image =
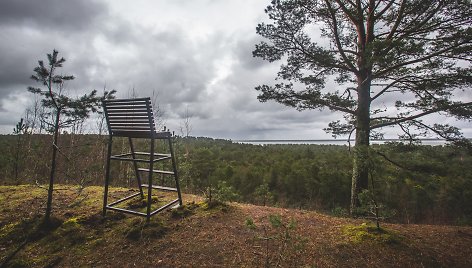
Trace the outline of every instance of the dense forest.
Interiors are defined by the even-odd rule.
[[[265,205],[325,211],[341,216],[348,215],[352,169],[352,155],[348,146],[328,145],[256,145],[237,143],[227,140],[217,140],[209,138],[176,137],[175,143],[180,179],[184,192],[198,194],[225,201],[237,201]],[[385,220],[406,223],[458,224],[472,225],[472,156],[469,150],[450,145],[434,146],[394,143],[373,145],[369,164],[373,170],[370,175],[371,191],[368,196],[378,205]],[[0,135],[0,146],[2,153],[0,157],[1,184],[46,184],[49,172],[51,136],[45,135],[24,135]],[[60,144],[57,183],[79,185],[78,189],[88,186],[103,184],[107,137],[98,135],[62,134]],[[133,167],[128,163],[112,163],[112,184],[116,186],[135,186]],[[128,150],[127,140],[114,142],[114,152],[124,152]],[[172,182],[164,177],[157,177],[158,183],[165,185]],[[145,148],[144,140],[138,147]]]

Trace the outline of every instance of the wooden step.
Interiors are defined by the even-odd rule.
[[[174,172],[170,171],[158,170],[152,170],[153,173],[156,173],[170,175],[174,175]],[[151,171],[148,169],[142,168],[138,168],[138,171],[149,172]]]
[[[176,188],[161,186],[157,186],[153,185],[152,188],[154,189],[158,189],[168,191],[177,191],[177,189]],[[148,186],[148,184],[143,184],[140,186],[147,188]]]

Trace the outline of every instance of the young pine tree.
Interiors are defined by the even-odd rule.
[[[66,59],[58,57],[58,51],[54,50],[52,54],[47,54],[48,61],[45,64],[42,60],[38,61],[38,66],[34,69],[34,73],[30,78],[39,83],[41,87],[28,87],[28,91],[42,96],[41,103],[46,111],[41,119],[42,122],[48,126],[48,132],[53,133],[52,142],[52,151],[47,202],[44,222],[47,226],[50,222],[50,218],[52,207],[52,201],[54,182],[56,171],[57,154],[59,149],[58,142],[61,129],[71,126],[75,122],[89,117],[90,113],[97,111],[102,98],[97,97],[97,91],[93,90],[89,93],[77,98],[70,97],[65,94],[64,89],[65,82],[74,79],[74,76],[58,74],[58,69],[62,67]],[[105,94],[105,98],[109,97],[113,94]]]

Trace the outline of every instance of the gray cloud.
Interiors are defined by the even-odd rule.
[[[3,39],[0,43],[0,87],[0,109],[5,109],[3,100],[20,89],[26,90],[27,85],[32,85],[33,81],[29,79],[38,60],[45,60],[46,53],[51,53],[53,48],[57,49],[63,54],[67,54],[68,50],[80,52],[80,47],[85,45],[87,33],[102,15],[106,14],[106,6],[96,1],[67,1],[55,0],[37,1],[15,0],[5,0],[0,3],[0,35]],[[69,63],[66,63],[67,68]]]
[[[104,4],[94,0],[76,0],[72,1],[54,0],[43,0],[39,1],[23,0],[2,0],[0,11],[0,24],[7,25],[20,25],[33,28],[43,29],[52,28],[56,30],[70,31],[85,30],[92,26],[96,19],[105,12],[105,8]]]
[[[263,11],[268,0],[208,1],[138,1],[89,0],[75,1],[47,0],[41,1],[5,0],[0,3],[0,113],[0,133],[11,133],[12,129],[34,97],[25,90],[28,85],[34,85],[34,81],[29,79],[38,60],[43,59],[56,48],[67,60],[61,72],[73,75],[77,78],[66,85],[71,94],[82,94],[93,89],[117,89],[119,97],[130,97],[134,93],[138,96],[152,96],[157,93],[157,102],[165,114],[166,126],[177,131],[188,112],[193,128],[192,135],[239,139],[259,139],[270,138],[277,139],[330,138],[323,130],[330,121],[342,119],[342,115],[328,111],[298,111],[274,102],[259,103],[254,87],[263,84],[273,84],[281,62],[269,63],[251,56],[255,46],[261,39],[255,32],[256,24],[267,19]],[[391,102],[391,98],[384,98],[383,102]]]

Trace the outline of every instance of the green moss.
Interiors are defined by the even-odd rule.
[[[194,202],[191,202],[191,203],[181,206],[171,210],[171,214],[172,218],[179,219],[187,217],[195,213],[195,209],[197,209],[201,205]]]
[[[3,239],[9,236],[15,229],[18,224],[18,222],[14,222],[16,223],[11,223],[4,226],[0,229],[0,239]]]
[[[87,238],[86,230],[82,230],[84,229],[77,227],[70,227],[62,229],[62,228],[59,230],[58,235],[64,238],[64,244],[67,246],[78,245],[82,244],[86,242]]]
[[[62,225],[63,228],[67,228],[76,227],[80,225],[81,218],[79,217],[72,217],[65,221]]]
[[[147,207],[147,196],[145,195],[143,199],[139,198],[136,198],[132,199],[126,203],[127,207],[131,209],[134,209]],[[159,201],[158,197],[154,196],[152,196],[151,199],[151,204],[155,204],[159,202]]]
[[[252,218],[246,218],[245,223],[245,227],[246,225],[249,229],[253,230],[257,229],[257,227]]]
[[[41,199],[46,197],[47,193],[44,189],[31,186],[21,185],[19,186],[1,186],[0,190],[0,194],[2,197],[0,201],[0,209],[5,212],[12,213],[17,213],[18,208],[23,204],[31,204],[34,199]],[[0,214],[0,220],[2,217]]]
[[[88,230],[81,225],[79,217],[73,217],[63,222],[60,227],[53,231],[40,242],[44,248],[51,252],[58,252],[65,248],[70,248],[71,246],[78,245],[85,243],[87,239]]]
[[[221,201],[217,200],[212,200],[211,202],[207,201],[200,204],[202,205],[200,205],[204,210],[209,211],[217,211],[228,212],[229,210],[229,205]]]
[[[347,225],[342,228],[343,233],[349,240],[354,243],[361,243],[367,241],[372,241],[385,244],[396,244],[401,242],[401,239],[399,235],[392,231],[384,228],[378,228],[372,224],[363,223],[357,226],[355,225]]]
[[[156,239],[163,237],[167,232],[168,228],[164,222],[158,218],[154,217],[151,222],[147,223],[145,219],[138,218],[134,218],[130,221],[125,229],[124,234],[126,238],[130,240],[137,241],[143,238],[147,238]]]

